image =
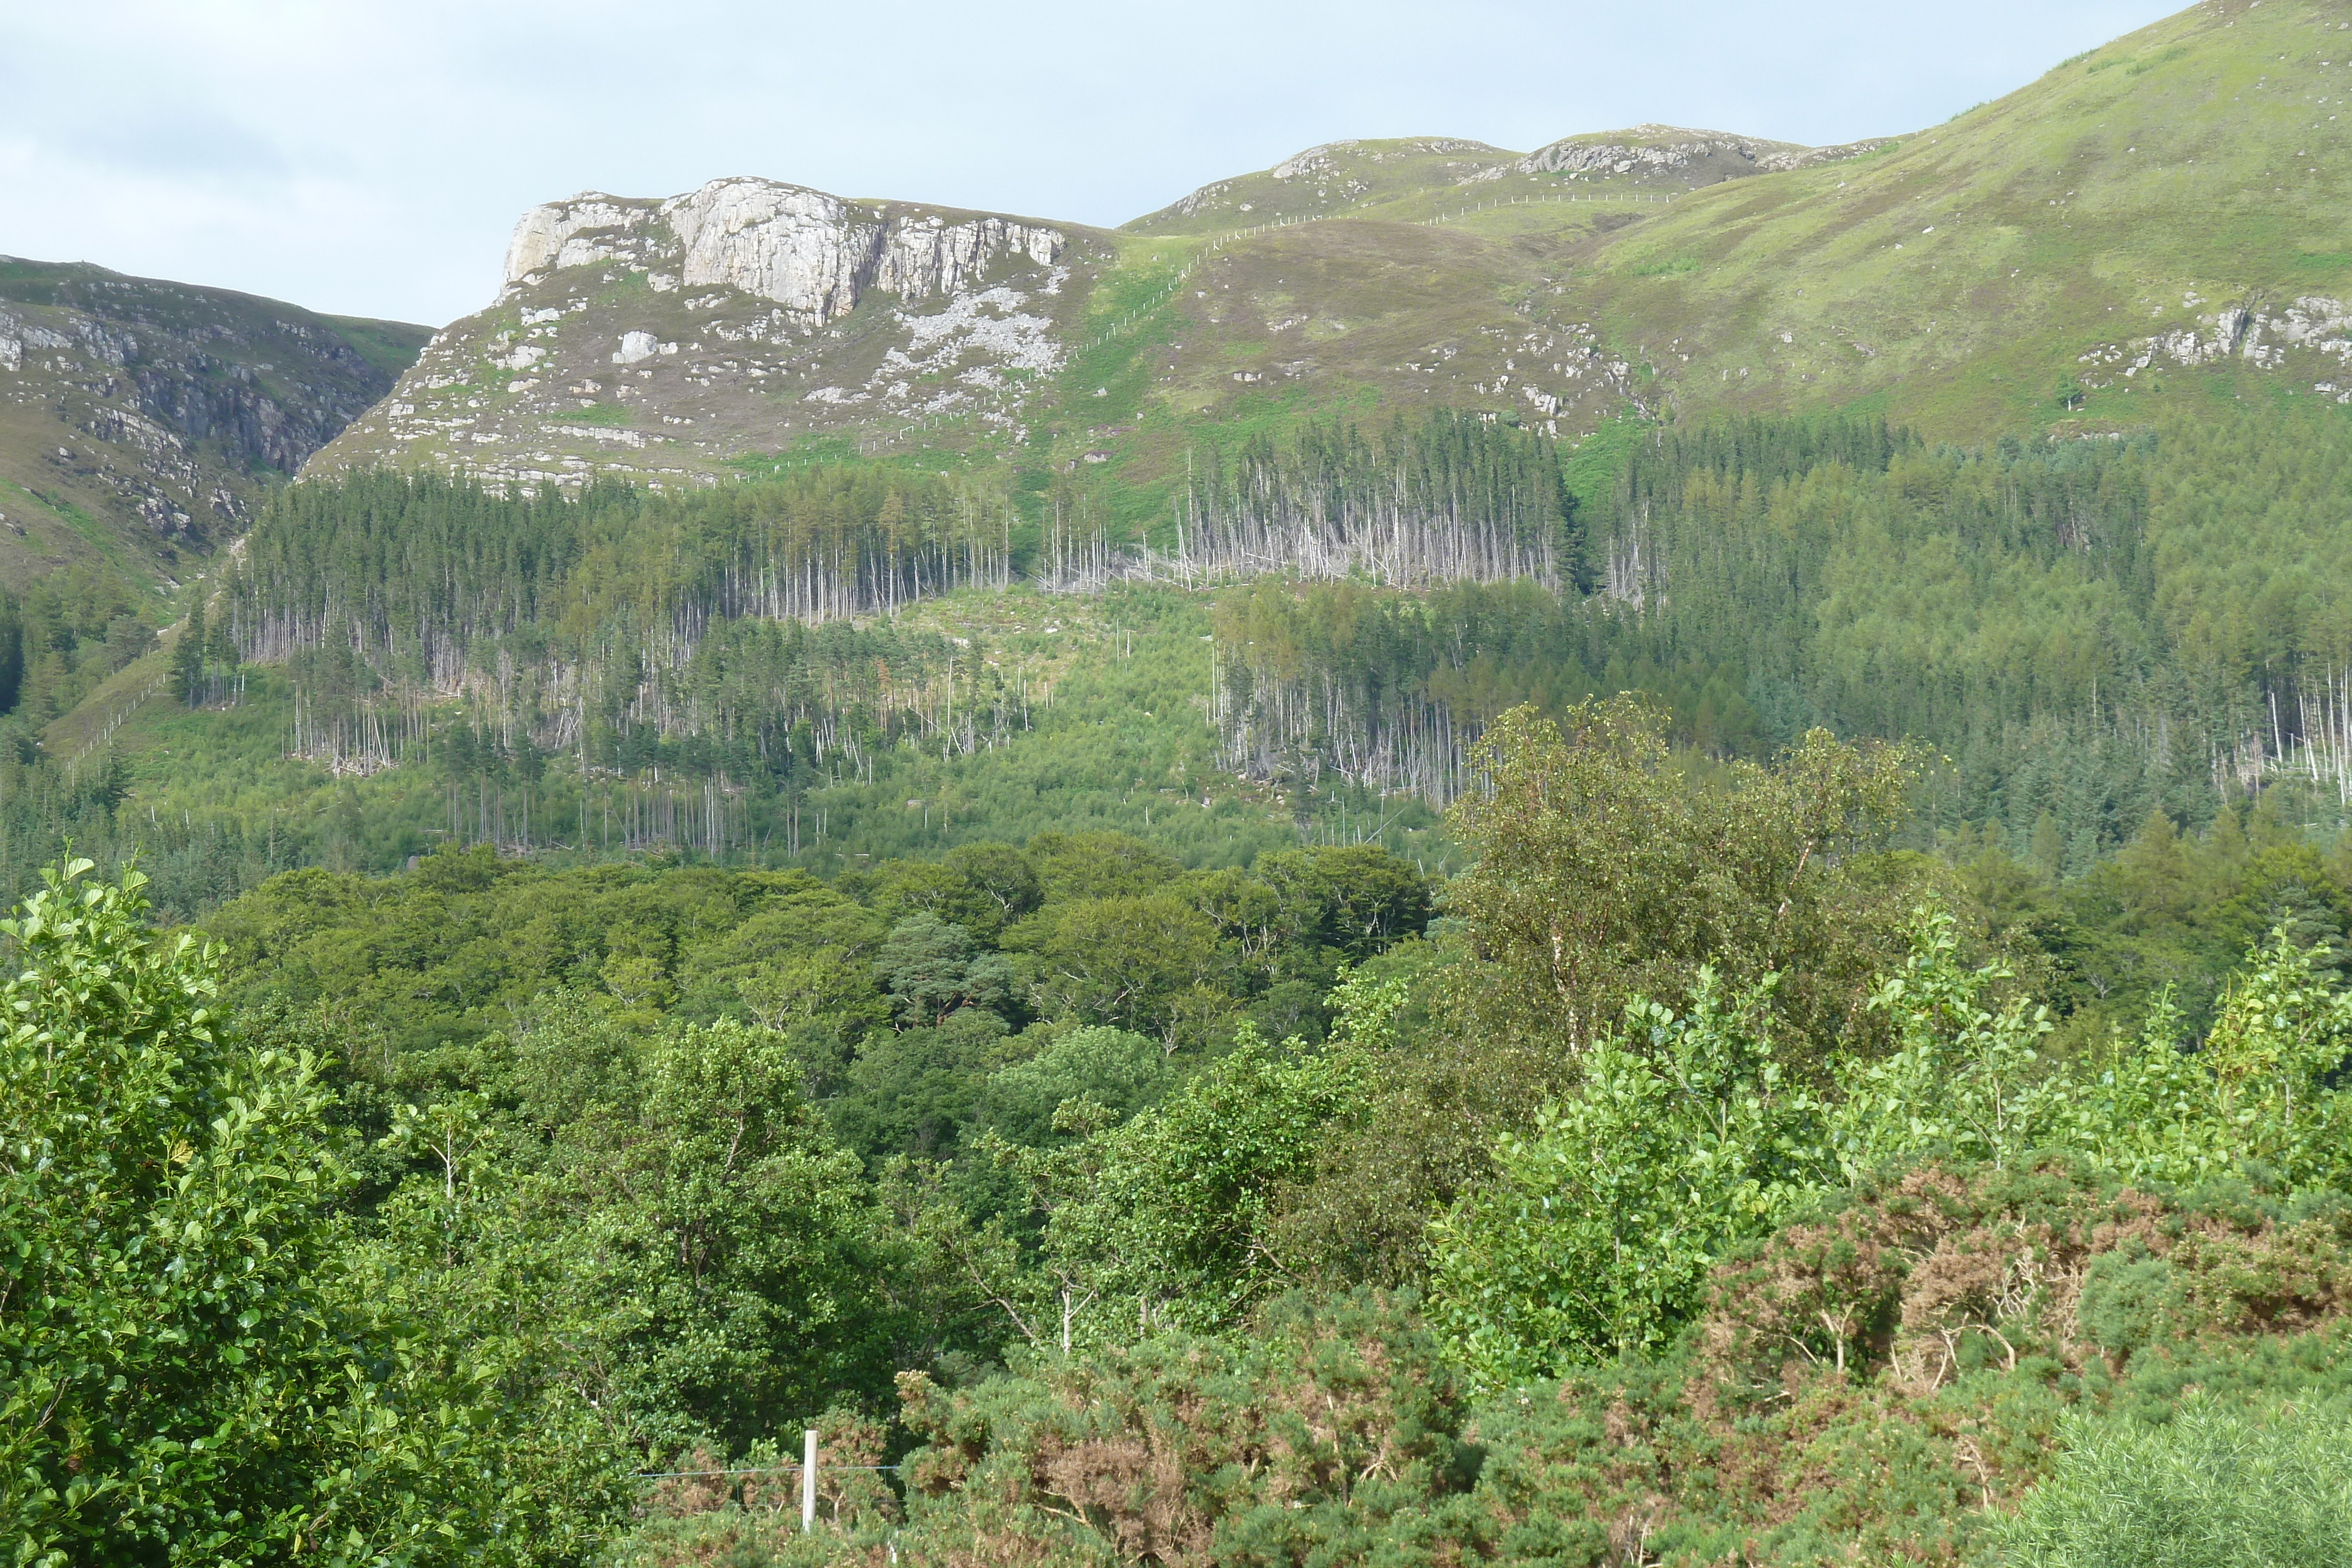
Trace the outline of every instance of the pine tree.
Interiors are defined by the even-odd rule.
[[[192,609],[173,648],[171,670],[173,686],[186,706],[193,707],[200,703],[203,694],[206,632],[203,604],[200,600]]]

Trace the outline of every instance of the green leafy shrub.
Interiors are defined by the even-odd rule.
[[[988,1081],[984,1095],[989,1120],[1015,1143],[1039,1145],[1051,1141],[1055,1111],[1066,1101],[1089,1099],[1123,1119],[1154,1103],[1182,1073],[1160,1044],[1141,1035],[1097,1026],[1070,1030],[1029,1061],[998,1071]]]
[[[215,1011],[215,956],[187,937],[161,938],[143,927],[142,875],[87,885],[88,860],[49,870],[46,886],[1,925],[15,971],[0,992],[0,1547],[18,1564],[203,1560],[235,1564],[316,1552],[337,1563],[467,1559],[509,1518],[491,1406],[478,1404],[478,1368],[437,1357],[413,1343],[410,1326],[369,1294],[331,1215],[348,1178],[329,1151],[322,1118],[329,1101],[315,1057],[239,1038]]]
[[[1086,1275],[1101,1298],[1139,1302],[1137,1318],[1202,1330],[1233,1324],[1251,1304],[1284,1284],[1279,1265],[1258,1244],[1277,1194],[1313,1173],[1318,1149],[1331,1128],[1360,1114],[1369,1091],[1369,1064],[1360,1050],[1307,1051],[1295,1039],[1276,1046],[1244,1025],[1234,1050],[1141,1113],[1090,1140],[1091,1170],[1081,1198],[1056,1208],[1048,1230],[1048,1248]]]
[[[1730,997],[1711,971],[1702,971],[1691,1013],[1683,1017],[1656,1003],[1636,1003],[1620,1030],[1602,1035],[1586,1054],[1584,1092],[1540,1116],[1533,1139],[1507,1138],[1496,1152],[1496,1177],[1432,1229],[1433,1314],[1450,1333],[1463,1360],[1491,1387],[1557,1374],[1563,1362],[1663,1349],[1714,1263],[1736,1242],[1767,1228],[1817,1179],[1821,1165],[1804,1096],[1786,1082],[1773,1053],[1767,1002],[1771,981]]]
[[[1937,1158],[1999,1167],[2055,1155],[2118,1180],[2185,1186],[2254,1166],[2278,1188],[2320,1200],[2345,1180],[2347,1097],[2336,1076],[2352,1051],[2352,994],[2319,976],[2312,956],[2274,936],[2229,989],[2204,1049],[2190,1056],[2177,1040],[2178,1014],[2162,1009],[2137,1040],[2117,1040],[2105,1061],[2045,1061],[2039,1049],[2050,1028],[2045,1011],[2021,996],[1987,1007],[2006,969],[1962,965],[1953,917],[1930,909],[1913,921],[1911,955],[1870,997],[1894,1039],[1888,1055],[1840,1061],[1827,1094],[1790,1088],[1769,1043],[1768,985],[1727,1006],[1706,970],[1688,1017],[1640,998],[1584,1052],[1580,1092],[1541,1116],[1534,1138],[1505,1137],[1494,1150],[1495,1181],[1469,1194],[1432,1231],[1432,1313],[1453,1333],[1458,1356],[1491,1386],[1620,1353],[1656,1353],[1697,1308],[1706,1271],[1740,1242],[1766,1235],[1804,1198]],[[1858,1302],[1819,1302],[1787,1333],[1840,1362],[1871,1314]]]

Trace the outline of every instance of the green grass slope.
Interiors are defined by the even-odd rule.
[[[1229,236],[1269,225],[1342,216],[1369,216],[1414,221],[1573,191],[1581,201],[1620,196],[1650,198],[1851,154],[1854,148],[1814,149],[1711,131],[1650,125],[1568,136],[1524,155],[1468,140],[1432,138],[1338,141],[1308,149],[1267,170],[1213,182],[1175,203],[1123,225],[1123,232],[1159,235]]]
[[[2305,0],[2226,1],[2195,7],[2062,66],[2000,100],[1897,141],[1810,151],[1660,126],[1570,138],[1522,158],[1421,154],[1422,143],[1334,143],[1260,174],[1222,182],[1129,227],[1203,235],[1250,220],[1278,225],[1213,240],[1197,279],[1169,303],[1146,402],[1184,427],[1155,444],[1170,450],[1262,406],[1277,387],[1291,408],[1329,410],[1443,402],[1537,420],[1573,439],[1627,408],[1664,417],[1868,405],[1954,439],[2043,428],[2111,430],[2144,422],[2168,390],[2228,396],[2352,399],[2352,159],[2343,141],[2352,26],[2342,8]],[[1145,418],[1137,427],[1141,470],[1164,468]]]
[[[1454,138],[1430,137],[1338,141],[1305,150],[1270,169],[1213,182],[1164,208],[1123,225],[1124,232],[1156,235],[1216,235],[1266,224],[1322,217],[1388,202],[1455,190],[1508,169],[1521,155],[1477,141]]]
[[[2352,85],[2352,23],[2342,6],[2297,0],[2200,5],[2060,67],[2010,96],[1872,155],[1705,189],[1592,250],[1574,291],[1622,353],[1653,365],[1675,408],[1690,413],[1794,408],[1884,397],[1893,413],[1940,433],[1969,436],[2082,417],[2106,423],[2138,418],[2153,388],[2252,374],[2276,394],[2335,396],[2347,323],[2337,299],[2352,284],[2352,167],[2342,104]]]

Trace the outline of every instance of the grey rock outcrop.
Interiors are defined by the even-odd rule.
[[[1834,147],[1812,148],[1714,131],[1647,124],[1626,131],[1570,137],[1547,145],[1519,160],[1514,167],[1518,172],[1609,175],[1675,174],[1684,183],[1703,183],[1750,174],[1780,172],[1861,155],[1885,144],[1880,140]]]
[[[556,269],[613,262],[657,274],[656,285],[728,287],[779,305],[799,330],[814,330],[849,314],[867,294],[879,289],[910,300],[964,292],[1008,256],[1049,267],[1060,258],[1070,240],[1062,230],[995,214],[954,218],[917,209],[853,203],[818,190],[755,178],[729,178],[656,204],[590,193],[532,209],[519,222],[508,251],[504,280],[509,289]]]
[[[386,465],[438,470],[502,486],[582,485],[601,474],[657,487],[711,482],[740,455],[779,451],[803,438],[847,429],[907,434],[948,426],[962,440],[1024,435],[1032,402],[1066,361],[1095,271],[1117,253],[1085,232],[1002,214],[847,199],[808,187],[758,178],[724,178],[666,200],[587,193],[527,211],[511,233],[499,298],[436,336],[391,395],[310,463],[310,474]]]
[[[1880,151],[1895,144],[1892,138],[1874,138],[1850,143],[1811,148],[1797,148],[1770,154],[1759,161],[1759,172],[1769,172],[1845,161]]]
[[[2332,379],[2314,382],[2313,391],[2339,403],[2352,403],[2352,380],[2343,373],[2352,368],[2352,303],[2327,296],[2301,296],[2281,308],[2249,302],[2231,305],[2184,326],[2147,337],[2100,345],[2078,356],[2086,387],[2110,387],[2165,361],[2187,369],[2237,359],[2259,370],[2294,371],[2309,365]],[[2192,308],[2203,300],[2192,291],[2184,299],[2184,308]]]

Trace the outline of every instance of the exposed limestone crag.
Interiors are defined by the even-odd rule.
[[[2275,309],[2254,302],[2229,305],[2190,325],[2147,337],[2099,345],[2077,357],[2084,386],[2095,391],[2126,382],[2162,361],[2186,368],[2239,359],[2252,368],[2293,372],[2315,365],[2327,379],[2314,382],[2312,391],[2338,403],[2352,403],[2352,303],[2326,296],[2303,296]],[[2186,308],[2204,302],[2193,293],[2183,299]]]
[[[548,271],[609,261],[652,271],[673,286],[729,287],[782,306],[799,330],[809,331],[846,316],[867,293],[879,289],[910,300],[961,292],[1008,255],[1050,267],[1070,243],[1062,230],[993,214],[954,220],[919,210],[859,204],[806,187],[747,177],[714,181],[690,193],[654,204],[589,193],[534,209],[520,221],[509,249],[504,279],[509,289]]]
[[[848,200],[806,187],[756,178],[726,178],[665,200],[586,193],[527,212],[512,232],[499,299],[437,335],[392,395],[313,462],[317,473],[387,463],[471,476],[493,484],[578,486],[601,474],[656,486],[707,482],[739,454],[776,451],[813,434],[882,423],[902,432],[951,423],[969,434],[1021,435],[1040,380],[1060,370],[1083,298],[1064,287],[1110,253],[1081,258],[1081,233],[1012,216]]]

